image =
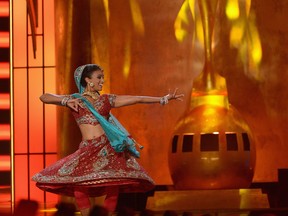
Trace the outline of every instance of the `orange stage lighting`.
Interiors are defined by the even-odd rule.
[[[0,47],[3,48],[9,48],[9,32],[0,32]]]
[[[0,110],[3,109],[10,109],[10,95],[7,93],[2,94],[4,93],[0,94]]]
[[[0,155],[0,162],[1,160],[0,166],[0,170],[3,171],[10,171],[11,167],[10,166],[10,156],[4,155]]]
[[[16,202],[21,199],[27,199],[28,197],[46,205],[51,202],[56,203],[58,200],[58,195],[52,194],[47,195],[42,191],[35,187],[35,182],[31,181],[31,177],[37,172],[53,162],[57,161],[57,135],[56,106],[43,105],[38,97],[45,92],[56,92],[55,50],[54,27],[54,0],[38,1],[38,7],[34,8],[38,16],[38,24],[34,30],[38,33],[32,37],[37,44],[37,52],[34,54],[32,39],[31,20],[27,18],[27,0],[13,0],[11,6],[11,18],[10,23],[14,23],[10,27],[11,61],[10,77],[11,83],[11,104],[13,124],[11,137],[12,155],[13,155],[11,167],[12,177],[12,200]],[[3,65],[5,69],[0,69],[0,76],[9,78],[9,65]]]
[[[0,65],[0,79],[4,79],[9,78],[9,66],[10,66],[8,62],[1,62]]]
[[[8,17],[9,15],[9,1],[0,1],[0,17]]]
[[[1,124],[0,127],[0,140],[10,140],[10,125],[8,124]]]

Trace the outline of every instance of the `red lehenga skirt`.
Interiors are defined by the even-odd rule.
[[[43,190],[61,195],[74,196],[74,190],[85,187],[87,190],[89,196],[100,196],[105,194],[107,187],[118,186],[120,192],[145,192],[154,189],[154,182],[145,171],[138,163],[134,157],[127,152],[118,153],[112,148],[105,134],[95,139],[82,141],[78,150],[64,158],[61,159],[33,176],[32,179],[37,182],[36,186]]]

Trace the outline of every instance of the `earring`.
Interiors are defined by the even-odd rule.
[[[94,85],[94,83],[90,82],[89,85],[91,87],[95,86]]]

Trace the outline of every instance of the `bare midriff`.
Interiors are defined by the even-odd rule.
[[[87,140],[94,139],[99,137],[105,133],[103,129],[100,124],[95,125],[87,124],[83,124],[79,125],[79,126],[82,136],[82,140]]]

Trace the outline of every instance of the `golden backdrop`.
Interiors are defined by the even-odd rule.
[[[156,0],[152,1],[138,0],[88,0],[80,1],[65,0],[55,1],[56,19],[56,58],[58,93],[71,93],[76,91],[73,78],[73,72],[78,65],[89,63],[97,63],[103,66],[105,71],[106,86],[104,91],[116,94],[145,95],[161,96],[167,94],[169,89],[177,88],[186,95],[183,102],[174,101],[163,107],[158,104],[148,105],[138,105],[111,110],[134,136],[138,142],[145,146],[141,153],[140,162],[155,180],[157,184],[172,184],[168,167],[168,148],[176,122],[183,115],[190,103],[190,95],[193,84],[193,80],[200,72],[203,65],[203,52],[193,47],[194,25],[192,21],[192,13],[187,13],[183,5],[187,1],[176,1]],[[228,31],[224,23],[220,22],[219,37],[215,49],[215,56],[218,72],[226,78],[229,100],[242,114],[250,126],[255,137],[257,155],[254,182],[277,181],[277,168],[288,168],[287,129],[288,88],[286,83],[288,79],[287,67],[288,61],[288,33],[287,18],[288,2],[284,0],[252,0],[249,16],[257,29],[262,49],[262,58],[256,73],[239,60],[239,54],[236,49],[230,46],[227,38]],[[59,138],[62,156],[76,149],[80,139],[80,133],[69,112],[61,109],[58,113]],[[175,21],[183,9],[186,16],[182,19],[188,21],[183,23],[185,35],[180,39],[175,36]]]

